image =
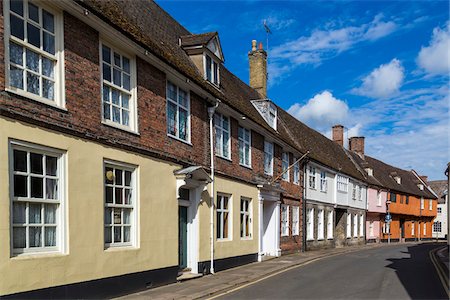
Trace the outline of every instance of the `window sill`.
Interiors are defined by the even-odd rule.
[[[131,245],[111,245],[109,246],[105,246],[104,251],[107,252],[128,251],[134,251],[139,250],[139,248],[135,246]]]
[[[325,240],[323,239],[325,238],[319,238],[316,240],[321,241]]]
[[[9,93],[17,95],[21,97],[27,98],[27,99],[35,101],[62,111],[64,112],[68,112],[68,110],[62,105],[57,104],[56,102],[36,95],[28,92],[23,91],[19,89],[9,88],[5,88],[5,90]]]
[[[288,233],[287,235],[281,235],[281,237],[289,237]]]
[[[172,139],[176,140],[190,146],[193,146],[191,142],[189,141],[184,140],[180,138],[168,133],[167,136],[171,138]]]
[[[313,238],[307,238],[307,241],[315,241],[315,239]]]
[[[252,167],[250,166],[239,163],[240,166],[246,168],[250,170],[252,170]]]
[[[229,162],[232,162],[231,156],[230,158],[220,155],[216,154],[215,156],[218,158],[225,160]]]
[[[325,193],[326,195],[327,191],[325,190],[320,190],[321,193]]]
[[[251,237],[241,237],[241,241],[251,241],[254,239]]]
[[[19,253],[15,253],[14,252],[10,259],[17,260],[23,260],[41,258],[51,258],[56,257],[54,258],[67,256],[69,255],[61,252],[53,251],[44,251],[42,252],[37,252]]]
[[[216,239],[216,241],[221,243],[224,242],[231,242],[232,240],[233,239],[225,238],[223,239]]]
[[[123,126],[119,124],[117,124],[111,121],[102,120],[102,122],[101,123],[106,126],[120,130],[137,136],[140,136],[140,133],[137,131],[135,131],[128,127]]]

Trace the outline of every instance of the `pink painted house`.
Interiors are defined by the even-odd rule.
[[[367,242],[380,242],[382,228],[381,222],[384,218],[386,213],[386,204],[387,194],[386,190],[382,190],[376,187],[369,187],[368,190],[367,206],[366,227],[366,238]]]

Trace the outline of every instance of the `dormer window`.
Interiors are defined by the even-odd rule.
[[[401,177],[399,176],[395,176],[394,178],[397,183],[397,184],[401,184]]]
[[[207,54],[205,54],[205,79],[214,84],[218,86],[219,84],[219,65],[212,57]]]
[[[264,100],[253,100],[252,103],[258,111],[268,124],[271,127],[275,130],[277,130],[277,108],[271,101],[267,99],[262,99]]]

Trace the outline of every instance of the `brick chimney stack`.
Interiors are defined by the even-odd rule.
[[[364,142],[365,138],[363,137],[351,137],[349,140],[349,150],[354,152],[358,154],[360,157],[364,158]]]
[[[344,137],[344,126],[342,125],[334,125],[332,128],[332,140],[338,144],[343,147]]]
[[[267,54],[263,47],[261,41],[257,49],[257,41],[252,39],[252,50],[248,54],[250,70],[250,86],[256,90],[260,94],[261,98],[267,98]]]

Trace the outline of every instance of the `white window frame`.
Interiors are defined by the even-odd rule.
[[[424,199],[425,198],[421,197],[420,202],[420,209],[423,210],[424,210]]]
[[[374,221],[370,221],[369,224],[369,237],[373,237],[374,235]]]
[[[325,192],[326,194],[327,190],[327,175],[326,171],[322,170],[320,173],[320,190],[321,192]]]
[[[442,231],[442,222],[440,221],[435,221],[433,224],[433,232],[437,233],[441,233]]]
[[[9,160],[10,192],[10,248],[12,256],[43,253],[66,253],[66,212],[65,208],[66,204],[66,152],[61,150],[22,141],[11,140],[9,144],[9,151],[10,155]],[[55,225],[51,224],[50,227],[56,227],[56,242],[55,246],[29,247],[29,240],[28,227],[38,227],[45,228],[45,217],[43,205],[50,204],[58,205],[55,214]],[[45,199],[46,190],[46,184],[43,182],[43,198],[35,198],[31,197],[31,177],[42,178],[45,183],[46,178],[58,179],[57,192],[57,199]],[[30,153],[39,154],[45,156],[57,157],[57,172],[55,176],[46,175],[46,162],[43,157],[43,175],[31,174],[31,170]],[[27,193],[30,197],[14,197],[14,175],[20,175],[27,176]],[[27,151],[27,172],[18,171],[14,171],[14,150]],[[26,248],[14,248],[13,227],[26,227]],[[41,204],[41,215],[40,213],[41,222],[34,226],[29,223],[29,203],[36,204]],[[13,203],[26,203],[25,223],[19,223],[15,224],[13,219],[14,213]],[[43,244],[45,236],[42,233],[41,241]]]
[[[50,6],[46,3],[32,1],[32,3],[40,8],[41,12],[43,8],[54,16],[55,55],[53,55],[11,35],[10,18],[10,13],[16,14],[10,10],[10,1],[3,1],[4,33],[4,42],[5,50],[4,54],[5,72],[5,90],[48,105],[57,107],[65,110],[65,85],[64,62],[64,36],[63,15],[61,11]],[[55,61],[54,72],[54,101],[42,96],[26,91],[25,79],[23,82],[24,89],[17,88],[10,85],[10,73],[9,69],[11,64],[10,59],[10,40],[27,49],[32,50],[40,55]],[[28,0],[23,1],[24,6],[23,15],[25,17],[24,26],[24,32],[26,32],[28,15]],[[24,51],[22,68],[25,74],[27,69],[26,64]],[[40,79],[40,90],[42,87],[42,80]],[[30,21],[36,25],[37,23]],[[44,76],[40,75],[41,79]],[[24,73],[24,78],[26,77]]]
[[[273,174],[274,155],[274,145],[273,143],[268,141],[264,141],[264,174],[272,176]],[[270,168],[268,171],[266,168],[266,158],[269,158],[270,160]]]
[[[293,168],[293,183],[299,185],[300,183],[300,168],[299,163],[297,158],[294,158],[295,162]]]
[[[240,207],[240,216],[242,219],[242,223],[241,221],[239,226],[243,226],[240,230],[241,239],[251,239],[252,237],[252,209],[251,207],[252,203],[251,198],[241,197],[240,202],[241,200]],[[243,209],[242,205],[242,201],[247,202],[247,210]],[[248,233],[245,229],[245,225],[244,227],[243,225],[247,223],[245,222],[248,222]]]
[[[353,237],[358,237],[358,216],[357,214],[353,214]]]
[[[282,204],[281,207],[281,236],[289,236],[289,206],[284,204]]]
[[[275,105],[273,103],[269,102],[268,110],[267,113],[268,123],[273,129],[277,130],[277,109]]]
[[[346,236],[347,238],[351,238],[351,221],[352,223],[351,213],[347,213],[347,217],[346,230]]]
[[[432,199],[429,199],[429,210],[432,210],[433,209],[432,204]]]
[[[363,188],[362,186],[358,186],[358,193],[357,197],[358,195],[358,200],[361,201],[363,200]]]
[[[334,213],[331,209],[329,212],[328,210],[327,223],[327,239],[333,239],[334,237],[333,227],[334,221]]]
[[[415,234],[415,223],[413,220],[411,223],[411,235],[414,236]]]
[[[126,163],[114,161],[114,160],[105,159],[103,163],[103,188],[104,192],[103,199],[104,212],[103,233],[104,231],[103,239],[105,250],[120,247],[137,247],[137,235],[138,231],[137,227],[138,205],[138,199],[137,195],[138,191],[138,176],[137,174],[138,170],[137,166]],[[106,190],[107,187],[113,187],[113,199],[115,199],[116,192],[116,188],[121,188],[123,191],[123,203],[121,204],[111,203],[106,202],[107,195]],[[115,177],[115,170],[122,170],[122,184],[116,184],[114,177],[112,185],[105,182],[106,176],[106,169],[111,167],[114,171],[113,173]],[[131,182],[128,189],[131,189],[131,196],[130,200],[131,204],[125,204],[125,171],[131,172]],[[114,234],[114,227],[121,227],[121,242],[113,242]],[[114,210],[117,209],[121,211],[121,223],[114,223]],[[123,210],[131,210],[130,215],[130,223],[128,224],[123,223],[124,217]],[[124,227],[130,227],[130,241],[126,242],[123,241],[124,235]],[[107,226],[106,221],[106,209],[112,209],[111,221],[110,226]],[[106,227],[111,227],[111,242],[106,242]]]
[[[347,193],[348,191],[349,178],[341,175],[337,175],[337,188],[338,192],[340,192]]]
[[[318,212],[318,221],[317,238],[319,240],[323,240],[324,238],[324,211],[323,209],[319,209]]]
[[[300,210],[298,206],[292,206],[292,235],[294,236],[298,236],[299,234],[299,224],[300,216],[299,212]]]
[[[308,171],[308,187],[311,189],[315,190],[316,188],[316,168],[313,166],[309,166]]]
[[[180,87],[172,81],[167,80],[166,85],[166,120],[167,124],[166,128],[168,136],[190,144],[191,142],[191,128],[190,95],[190,91],[184,89]],[[175,110],[176,117],[176,125],[175,123],[176,130],[175,134],[169,133],[169,118],[168,120],[169,112],[169,102],[176,106],[176,112]],[[186,139],[180,138],[180,110],[184,110],[187,111],[186,130]],[[176,92],[176,99],[171,99],[169,96],[169,85],[175,86]],[[186,95],[187,99],[186,100],[187,105],[185,106],[180,103],[179,99],[180,95],[180,91],[183,91]]]
[[[232,214],[232,209],[231,205],[232,205],[231,195],[221,193],[217,193],[216,220],[216,226],[220,226],[216,230],[216,239],[220,241],[227,241],[232,240],[232,223],[233,219]],[[224,214],[226,213],[228,214],[227,235],[225,238],[224,234]],[[225,208],[225,202],[223,201],[227,201],[227,208]]]
[[[248,129],[242,126],[239,126],[238,132],[239,154],[239,161],[240,165],[250,168],[251,168],[251,130]],[[248,149],[248,157],[246,157],[246,153],[245,151],[247,147]],[[247,133],[248,137],[248,140],[245,138]],[[246,158],[248,161],[248,163],[246,163]]]
[[[213,56],[207,53],[204,53],[203,57],[204,63],[204,79],[206,80],[215,86],[219,87],[220,85],[220,66],[219,62],[215,59],[214,60]],[[211,72],[211,78],[208,78],[207,73],[207,71],[208,67]],[[207,57],[211,59],[211,64],[208,66],[207,63]],[[215,66],[217,67],[217,71],[215,73],[214,70]]]
[[[357,185],[354,183],[352,183],[352,200],[356,200],[357,190]]]
[[[314,240],[314,208],[308,208],[307,211],[307,240]]]
[[[124,51],[113,43],[105,39],[101,39],[99,44],[100,60],[100,69],[101,77],[100,75],[101,89],[101,115],[102,123],[111,126],[127,131],[138,133],[137,95],[136,60],[135,56]],[[124,88],[113,83],[113,71],[111,74],[111,81],[108,81],[103,78],[103,46],[108,47],[111,51],[112,59],[114,59],[114,52],[119,55],[128,59],[130,64],[130,89],[129,91]],[[112,89],[119,91],[120,93],[129,95],[129,125],[122,124],[122,120],[120,123],[113,121],[113,113],[112,109],[113,105],[112,100],[112,94],[109,102],[111,107],[110,116],[111,119],[106,119],[104,112],[104,103],[109,103],[104,101],[104,86],[107,86],[112,92]],[[120,106],[122,112],[122,104],[116,106]],[[113,62],[111,60],[110,65],[112,66]]]
[[[377,193],[377,206],[380,206],[378,207],[382,206],[382,192],[378,190]]]
[[[290,180],[289,163],[289,152],[283,152],[282,155],[282,172],[284,172],[282,176],[282,179],[285,181],[289,182]]]
[[[215,134],[215,155],[226,159],[231,160],[231,119],[227,116],[224,115],[220,113],[215,113],[214,118],[215,118],[214,122]],[[227,145],[224,145],[224,133],[228,133],[228,138]],[[223,123],[226,118],[228,121],[228,128],[223,127]],[[228,155],[224,155],[224,146],[227,147],[228,151]],[[221,138],[218,141],[218,137],[219,133]]]
[[[442,212],[442,207],[437,207],[437,214],[441,214]]]
[[[365,215],[361,214],[359,216],[359,236],[362,237],[364,236],[364,216]]]
[[[426,224],[428,223],[424,222],[423,225],[423,235],[426,235]]]

